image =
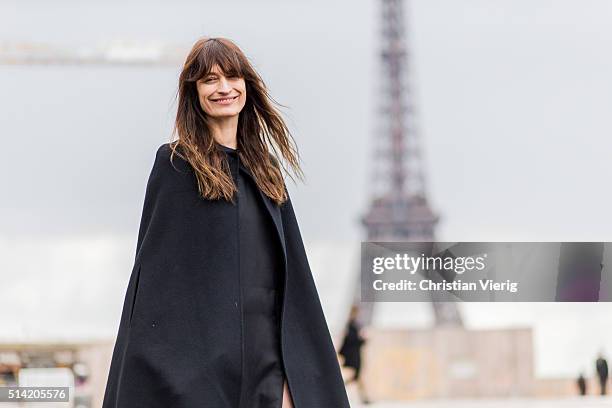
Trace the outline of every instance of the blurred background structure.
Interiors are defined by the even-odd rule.
[[[367,369],[365,376],[369,396],[375,400],[432,398],[531,396],[533,391],[532,343],[531,330],[497,330],[493,332],[471,332],[464,327],[457,303],[442,300],[443,293],[432,291],[431,308],[433,323],[432,329],[415,331],[407,329],[368,330],[369,334],[364,358]],[[410,53],[405,28],[404,0],[381,0],[380,66],[377,120],[381,122],[372,136],[374,176],[371,181],[373,194],[369,209],[362,221],[367,231],[366,241],[393,242],[403,241],[426,242],[436,241],[435,231],[438,218],[430,207],[426,192],[425,172],[416,119],[416,103],[412,98],[410,82]],[[376,302],[360,302],[360,273],[356,273],[357,279],[354,304],[360,308],[360,321],[363,326],[373,328],[377,325],[372,319]]]
[[[438,219],[430,207],[426,193],[425,178],[418,129],[413,120],[415,116],[415,102],[411,99],[409,69],[409,52],[405,34],[404,0],[382,0],[380,4],[382,21],[381,28],[380,62],[381,68],[378,80],[381,84],[380,91],[377,95],[380,105],[376,111],[377,119],[381,122],[372,136],[374,153],[372,163],[375,170],[371,181],[373,194],[369,209],[362,221],[367,230],[366,240],[385,242],[403,241],[426,242],[436,241],[435,230]],[[436,325],[462,325],[462,320],[456,304],[432,298],[432,305]],[[373,302],[360,303],[362,323],[371,324]],[[360,299],[357,290],[356,302]]]
[[[246,51],[264,77],[274,98],[290,108],[284,111],[299,146],[308,183],[289,185],[312,269],[335,342],[340,346],[358,275],[359,241],[388,234],[377,227],[403,227],[445,241],[610,241],[612,192],[604,187],[612,174],[609,110],[612,105],[611,56],[605,51],[612,36],[612,4],[604,0],[411,0],[384,0],[293,3],[270,0],[223,3],[204,1],[151,2],[6,0],[0,6],[0,124],[6,152],[0,164],[0,183],[3,189],[0,217],[0,317],[0,380],[13,385],[27,369],[49,367],[49,378],[59,381],[64,369],[71,369],[80,407],[99,407],[134,250],[145,186],[157,145],[169,141],[179,67],[191,44],[202,35],[230,36]],[[441,403],[443,407],[468,406],[599,406],[598,387],[594,362],[598,351],[612,354],[612,307],[608,304],[459,304],[447,313],[426,304],[379,304],[363,313],[368,327],[362,374],[371,398],[393,406]],[[588,400],[576,400],[576,379],[581,371],[586,376]],[[368,235],[364,235],[360,215],[365,215]],[[387,207],[391,218],[377,217]]]

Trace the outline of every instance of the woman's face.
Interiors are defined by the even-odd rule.
[[[200,105],[207,115],[216,118],[229,117],[238,115],[245,105],[246,99],[246,88],[244,78],[238,77],[225,77],[222,73],[218,66],[214,66],[211,72],[196,82]]]

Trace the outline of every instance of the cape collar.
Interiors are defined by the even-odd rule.
[[[230,147],[224,145],[217,142],[215,142],[218,148],[219,148],[227,153],[234,155],[236,155],[237,154],[239,150],[238,148],[234,149]]]
[[[258,188],[257,189],[269,213],[272,218],[278,234],[283,251],[285,261],[286,263],[286,247],[280,207],[274,202]],[[216,142],[215,142],[218,148],[227,153],[227,156],[230,161],[238,160],[239,167],[255,184],[255,179],[251,172],[243,165],[239,158],[239,149],[234,149]]]
[[[239,159],[239,149],[234,149],[230,147],[221,144],[217,142],[215,142],[217,148],[226,153],[227,156],[229,160],[233,161],[238,160],[239,162],[239,168],[246,173],[253,179],[255,179],[254,178],[252,174],[243,164]]]

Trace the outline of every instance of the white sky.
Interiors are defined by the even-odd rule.
[[[609,110],[612,105],[612,55],[607,51],[612,34],[612,3],[607,1],[441,0],[412,1],[410,16],[413,82],[432,205],[442,217],[439,232],[441,240],[607,240],[611,226],[612,192],[605,188],[612,172]],[[305,237],[312,239],[361,239],[361,230],[356,221],[367,205],[366,187],[373,136],[373,97],[383,78],[377,78],[375,67],[378,15],[375,1],[241,2],[81,2],[4,1],[0,7],[0,41],[37,41],[64,44],[95,44],[112,40],[159,41],[190,45],[200,34],[223,35],[235,39],[256,64],[277,100],[290,108],[286,115],[300,147],[309,184],[292,186]],[[0,215],[0,229],[12,233],[31,231],[71,234],[86,231],[110,231],[133,232],[144,183],[156,146],[168,139],[173,117],[177,69],[0,67],[2,133],[16,150],[31,157],[25,169],[23,154],[7,155],[0,165],[2,186],[9,191],[8,210]],[[89,207],[85,215],[79,216],[74,192],[76,188]],[[43,175],[54,180],[32,188],[32,180]],[[119,166],[103,166],[113,153]],[[53,187],[64,189],[64,197],[58,197]],[[123,183],[119,195],[114,184]],[[20,173],[10,171],[20,165]]]

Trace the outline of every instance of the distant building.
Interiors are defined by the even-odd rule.
[[[61,367],[70,369],[73,377],[74,388],[70,390],[74,403],[74,408],[96,408],[102,405],[103,394],[106,381],[106,375],[112,350],[112,343],[108,342],[90,343],[54,343],[37,342],[33,343],[0,343],[0,386],[16,386],[23,385],[18,382],[20,370],[32,368],[53,369]]]

